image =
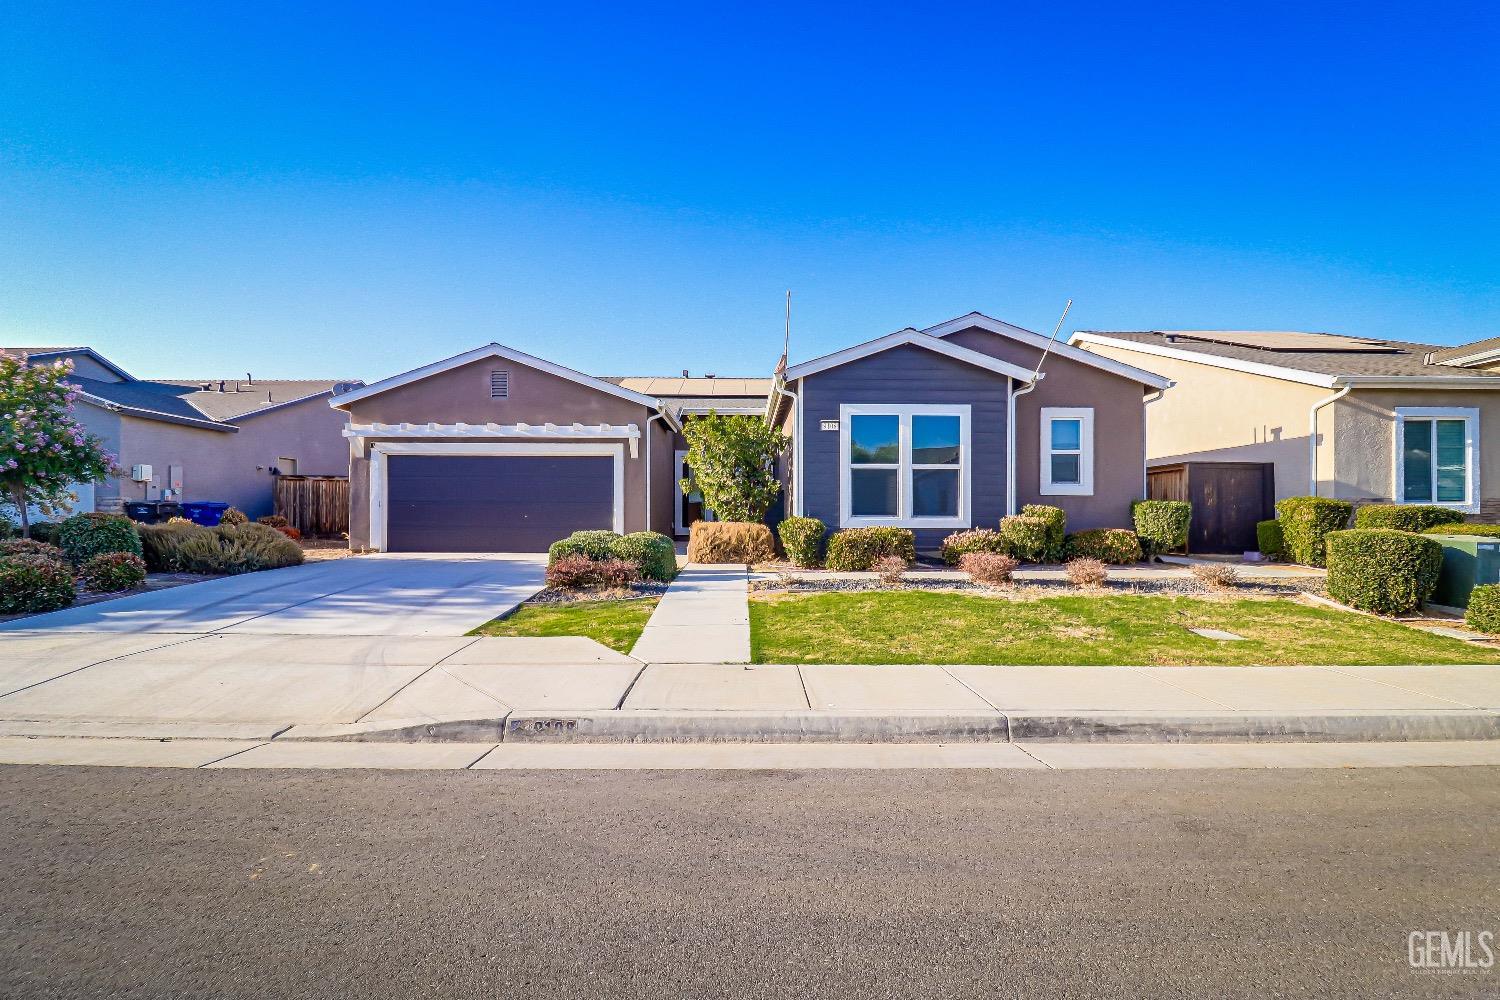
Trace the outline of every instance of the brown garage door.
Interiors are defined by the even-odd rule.
[[[608,457],[505,456],[501,457],[437,456],[392,456],[387,459],[387,551],[494,552],[538,552],[578,529],[609,529],[613,526],[614,460]]]

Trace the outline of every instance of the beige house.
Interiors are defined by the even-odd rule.
[[[1149,468],[1185,463],[1267,463],[1274,469],[1274,497],[1317,495],[1357,501],[1447,505],[1476,519],[1500,520],[1500,338],[1454,347],[1313,333],[1193,331],[1102,332],[1081,330],[1070,338],[1075,346],[1126,363],[1145,366],[1177,383],[1148,409],[1147,450]]]

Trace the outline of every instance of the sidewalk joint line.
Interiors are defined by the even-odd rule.
[[[1012,741],[1011,745],[1015,747],[1027,756],[1041,764],[1048,770],[1058,770],[1046,761],[1038,757],[1029,750],[1025,745]]]
[[[269,741],[264,742],[256,742],[251,746],[242,748],[220,757],[215,758],[198,765],[193,769],[200,769],[222,761],[254,749],[269,745]]]
[[[204,638],[208,633],[187,634],[187,638],[171,642],[167,642],[130,653],[116,655],[92,662],[65,672],[1,694],[0,699],[27,691],[31,689],[103,664],[141,653],[152,652],[178,645],[182,645]],[[107,635],[112,633],[78,633],[90,635]],[[123,633],[123,635],[155,633],[142,633]]]
[[[810,696],[803,671],[803,665],[798,664],[793,667],[796,670],[803,695],[809,711],[812,711]]]
[[[438,669],[443,662],[449,658],[477,643],[479,637],[472,637],[472,641],[453,650],[439,658],[404,684],[399,687],[383,700],[355,718],[351,724],[358,724],[393,700],[402,692],[433,671]],[[445,675],[454,676],[444,670]]]
[[[1141,674],[1146,680],[1156,682],[1190,696],[1200,698],[1230,712],[1238,712],[1242,711],[1209,696],[1192,691],[1170,681],[1154,675]],[[1143,668],[1139,665],[1131,665],[1127,668],[1134,672],[1140,672]]]
[[[1376,677],[1364,677],[1346,672],[1348,666],[1343,667],[1330,665],[1319,668],[1358,680],[1368,680],[1407,693],[1448,702],[1461,707],[1471,709],[1481,709],[1486,707],[1445,697],[1440,695],[1435,695]],[[1369,665],[1378,667],[1382,665]]]
[[[629,695],[640,679],[651,664],[643,662],[640,668],[631,679],[625,690],[615,704],[612,711],[619,711],[623,710],[623,706]]]
[[[935,664],[941,671],[978,698],[993,710],[1004,715],[1007,720],[1007,735],[1009,735],[1007,710],[1000,707],[986,697],[948,669],[948,665]]]
[[[487,757],[500,747],[501,743],[496,743],[483,751],[473,760],[459,769],[467,770],[472,768],[481,761]]]

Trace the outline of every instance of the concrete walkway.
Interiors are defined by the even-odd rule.
[[[748,662],[751,655],[748,598],[748,573],[743,566],[690,565],[682,570],[664,595],[630,654],[638,660],[651,664],[702,663],[736,664]]]

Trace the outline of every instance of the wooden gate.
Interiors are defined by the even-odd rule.
[[[287,519],[290,525],[307,535],[338,537],[348,532],[349,482],[346,477],[318,476],[277,476],[274,498],[275,513]]]
[[[1246,552],[1257,549],[1256,522],[1275,517],[1273,465],[1268,463],[1216,462],[1192,462],[1148,469],[1148,494],[1151,499],[1188,500],[1192,505],[1188,552],[1205,554]]]

